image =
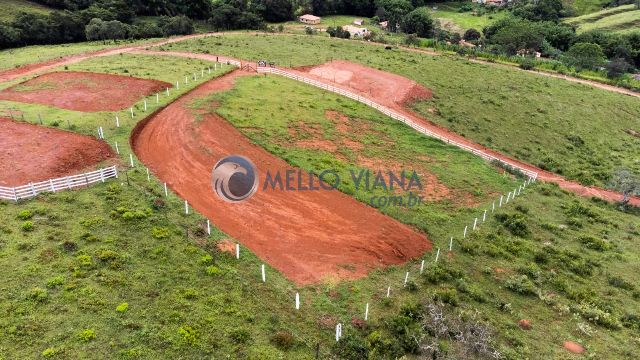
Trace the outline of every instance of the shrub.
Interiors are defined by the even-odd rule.
[[[586,248],[598,251],[605,251],[611,249],[612,245],[609,242],[602,239],[591,236],[583,236],[578,239]]]
[[[47,282],[47,287],[50,288],[54,288],[64,284],[65,282],[65,278],[63,275],[59,275],[49,279]]]
[[[76,259],[81,267],[89,268],[93,267],[93,260],[91,256],[89,255],[80,255],[76,257]]]
[[[238,328],[233,330],[229,333],[229,338],[237,344],[245,344],[249,342],[251,338],[251,334],[250,333],[247,329],[242,328]]]
[[[520,294],[525,295],[533,295],[537,294],[538,290],[535,284],[531,281],[527,275],[521,275],[519,276],[513,276],[506,280],[505,284],[508,289]]]
[[[59,354],[60,351],[57,349],[53,347],[49,347],[42,352],[42,357],[47,358],[51,358]]]
[[[519,66],[521,69],[526,70],[531,70],[535,68],[535,61],[532,59],[528,57],[526,57],[520,61]]]
[[[355,360],[366,359],[368,358],[368,347],[364,339],[358,335],[352,332],[348,332],[342,336],[339,341],[334,344],[333,349],[334,353],[339,355],[343,359]]]
[[[294,344],[295,340],[293,336],[289,331],[281,330],[274,334],[271,338],[271,342],[277,347],[282,350],[287,350],[291,348]]]
[[[530,231],[527,226],[526,219],[523,214],[518,213],[510,214],[499,213],[495,215],[496,220],[500,222],[506,229],[510,231],[513,235],[521,237],[525,237],[529,235]]]
[[[128,309],[129,304],[125,302],[120,304],[116,307],[116,311],[122,313],[126,312]]]
[[[89,342],[95,339],[96,337],[95,331],[92,329],[86,329],[78,334],[78,338],[82,341],[85,342]]]
[[[169,237],[170,233],[169,229],[165,227],[153,227],[151,231],[152,236],[157,239],[161,239]]]
[[[178,333],[186,344],[193,346],[196,344],[198,338],[198,334],[196,330],[192,327],[187,325],[183,326],[182,326],[178,329]]]
[[[596,305],[591,303],[583,303],[573,307],[574,311],[578,312],[582,317],[591,322],[605,327],[611,329],[618,329],[622,326],[619,322],[611,313],[600,308]]]
[[[608,283],[613,286],[619,288],[631,291],[635,289],[635,285],[621,278],[616,276],[613,276],[608,278]]]
[[[222,273],[222,270],[216,266],[212,265],[211,265],[206,268],[206,273],[209,275],[217,275]]]
[[[31,221],[26,221],[21,224],[21,230],[24,232],[29,232],[33,230],[34,226],[33,222]]]
[[[17,218],[21,220],[28,220],[32,218],[33,216],[32,212],[28,210],[23,210],[18,213]]]
[[[628,328],[636,330],[640,330],[640,316],[633,314],[626,314],[620,318],[623,325],[624,326]]]
[[[440,289],[436,290],[434,297],[434,300],[454,306],[457,306],[459,302],[458,295],[457,291],[455,289],[451,288],[442,288],[444,289]]]
[[[46,289],[39,288],[35,287],[37,288],[32,288],[29,292],[27,298],[30,300],[41,303],[46,302],[48,299],[48,293]]]
[[[438,284],[443,282],[460,278],[464,276],[461,272],[455,269],[441,265],[438,263],[432,263],[432,265],[427,267],[423,273],[423,278],[427,281],[434,284]]]

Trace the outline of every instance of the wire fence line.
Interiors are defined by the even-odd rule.
[[[450,139],[432,131],[416,123],[407,117],[387,107],[372,101],[367,98],[341,88],[334,86],[284,70],[272,67],[258,66],[257,73],[269,73],[283,76],[298,81],[347,97],[371,107],[394,119],[402,122],[421,133],[430,137],[435,138],[469,152],[486,160],[491,161],[496,161],[520,171],[528,177],[537,178],[538,173],[525,168],[517,164],[502,159],[483,151],[479,150],[467,145]]]
[[[86,187],[95,183],[104,183],[107,179],[114,178],[118,178],[118,171],[116,165],[99,169],[94,171],[81,174],[52,179],[15,187],[6,187],[0,186],[0,199],[3,199],[17,202],[18,200],[32,198],[42,193],[51,192],[55,192],[77,188]]]

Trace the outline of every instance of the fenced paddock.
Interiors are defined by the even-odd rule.
[[[4,187],[0,186],[0,199],[15,201],[36,197],[39,194],[49,192],[55,192],[88,186],[94,183],[103,182],[111,178],[118,178],[118,171],[116,165],[86,173],[48,180],[16,187]]]
[[[528,177],[535,179],[538,175],[537,172],[532,171],[510,162],[503,160],[485,152],[447,138],[441,135],[431,131],[413,121],[407,117],[389,108],[374,102],[366,98],[338,87],[332,86],[316,80],[305,77],[280,69],[272,67],[258,67],[256,72],[263,73],[269,73],[279,75],[317,87],[325,90],[339,94],[364,104],[373,108],[394,119],[402,122],[421,133],[427,136],[438,139],[444,142],[455,146],[463,150],[467,151],[488,161],[496,161],[520,171]]]

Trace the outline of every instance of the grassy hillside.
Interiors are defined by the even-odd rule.
[[[321,63],[334,59],[344,59],[403,75],[415,80],[434,91],[434,100],[417,103],[415,108],[429,119],[480,143],[523,160],[588,184],[604,185],[615,168],[624,166],[640,172],[636,149],[640,144],[640,139],[627,133],[628,129],[638,129],[640,112],[640,100],[587,86],[490,65],[484,65],[444,56],[432,56],[372,46],[363,51],[363,44],[351,41],[337,41],[319,37],[263,36],[232,35],[224,37],[192,40],[163,47],[167,49],[226,54],[246,59],[267,59],[283,66],[297,66]]]
[[[463,5],[467,5],[470,3],[465,1],[463,2],[441,2],[431,3],[426,6],[431,7],[431,12],[434,18],[439,20],[443,28],[463,33],[466,29],[474,28],[480,31],[485,27],[507,15],[505,11],[499,11],[479,14],[480,7],[473,8],[475,10],[461,12],[460,9]]]
[[[606,0],[565,0],[564,3],[574,8],[578,15],[583,15],[599,11],[610,1]]]
[[[166,199],[156,178],[148,181],[143,167],[121,172],[121,179],[84,190],[51,195],[18,204],[0,202],[0,269],[5,275],[0,282],[0,358],[142,358],[225,358],[294,359],[319,358],[396,358],[430,343],[437,328],[430,321],[427,305],[441,302],[445,316],[466,325],[486,324],[491,334],[490,344],[507,359],[540,358],[576,359],[561,347],[566,339],[585,345],[588,357],[618,359],[639,358],[640,290],[633,277],[640,269],[640,256],[635,239],[640,235],[640,214],[619,212],[613,205],[576,197],[551,185],[533,184],[523,195],[495,213],[464,241],[460,241],[462,226],[489,208],[497,193],[511,187],[513,181],[471,155],[422,136],[356,102],[276,76],[242,78],[235,89],[193,104],[224,115],[250,139],[290,162],[307,168],[350,165],[362,156],[402,162],[408,167],[423,167],[452,189],[467,192],[476,187],[477,204],[467,206],[438,200],[417,209],[386,211],[389,215],[428,231],[436,247],[443,249],[437,265],[433,253],[425,255],[426,267],[419,276],[420,260],[376,272],[358,281],[333,282],[298,288],[268,267],[266,286],[259,282],[260,260],[243,248],[240,262],[216,247],[227,236],[216,230],[207,237],[202,216],[183,214],[183,203],[172,194]],[[355,42],[303,37],[227,36],[179,45],[189,49],[297,64],[319,62],[338,53],[349,59],[409,76],[435,89],[437,107],[472,99],[476,92],[461,85],[480,87],[478,74],[496,76],[496,90],[506,81],[523,85],[511,102],[523,107],[520,96],[541,100],[565,91],[601,106],[627,106],[617,96],[599,101],[592,90],[552,79],[538,79],[522,72],[363,46]],[[94,70],[171,81],[207,66],[204,61],[124,55],[94,59],[69,66],[69,70]],[[115,128],[112,113],[80,113],[12,102],[32,123],[43,112],[46,125],[64,127],[71,118],[71,130],[94,135],[96,126],[104,125],[107,141],[125,144],[132,128],[143,116],[139,101],[134,121],[121,112],[122,128]],[[452,358],[482,358],[456,339],[441,336],[435,343],[439,355]],[[338,152],[312,151],[297,142],[310,139],[306,127],[323,129],[320,140],[338,145]],[[356,129],[345,134],[326,116],[329,109],[347,115],[346,123]],[[345,323],[343,340],[336,345],[333,338],[335,322]],[[295,291],[301,293],[302,310],[292,309]],[[453,255],[446,255],[450,233],[456,236]],[[161,107],[175,99],[179,92],[173,91],[170,97],[161,96]],[[365,302],[370,304],[369,322],[362,322]],[[530,331],[516,325],[521,318],[531,321]],[[131,151],[121,146],[123,165]],[[402,286],[406,271],[411,271],[407,286]],[[387,285],[392,287],[391,298],[386,298]],[[451,319],[450,330],[460,325]]]
[[[143,42],[149,42],[150,39],[131,41],[126,40],[116,41],[100,41],[79,43],[55,45],[37,45],[11,49],[0,50],[0,71],[18,67],[27,64],[51,60],[61,57],[88,52],[101,50],[107,48]]]
[[[617,32],[624,32],[639,31],[640,27],[640,10],[636,9],[635,5],[626,5],[604,10],[564,20],[568,23],[577,26],[577,32],[583,32],[593,30],[605,30]]]
[[[47,14],[54,10],[42,5],[34,2],[23,0],[0,0],[0,7],[2,10],[0,13],[0,22],[10,22],[21,12],[41,14]]]

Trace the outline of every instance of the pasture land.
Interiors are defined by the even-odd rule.
[[[630,135],[629,130],[638,131],[640,111],[638,99],[586,86],[506,68],[470,62],[456,57],[434,56],[397,50],[386,50],[380,46],[369,46],[359,42],[334,40],[320,37],[302,36],[225,35],[225,36],[191,40],[164,46],[166,50],[201,52],[227,55],[249,60],[266,59],[284,67],[320,64],[335,59],[348,60],[408,77],[434,91],[434,99],[414,104],[414,109],[429,120],[455,131],[481,144],[588,185],[605,185],[616,167],[627,167],[635,171],[640,171],[637,155],[640,138]]]
[[[565,22],[577,26],[578,33],[594,30],[602,30],[622,33],[629,32],[640,31],[640,11],[633,4],[610,8],[600,11],[577,17],[566,19]]]

